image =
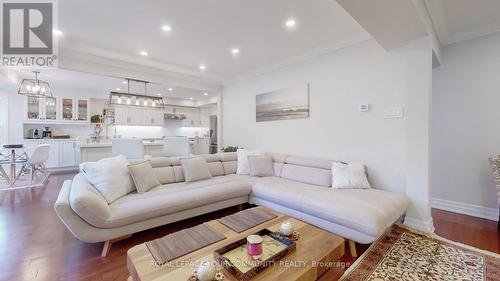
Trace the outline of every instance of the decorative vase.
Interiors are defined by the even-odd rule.
[[[211,261],[205,261],[200,264],[200,265],[196,271],[196,274],[198,278],[198,280],[203,281],[213,281],[215,278],[217,270],[216,269],[214,265]]]
[[[294,230],[293,224],[289,221],[286,221],[282,223],[280,227],[280,233],[286,236],[289,236],[293,234]]]

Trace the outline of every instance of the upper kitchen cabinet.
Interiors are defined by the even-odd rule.
[[[25,119],[24,123],[44,124],[45,123],[61,123],[65,124],[70,123],[72,124],[77,123],[82,123],[86,124],[90,121],[89,100],[85,99],[79,99],[51,97],[40,98],[30,97],[26,97],[25,114]]]
[[[131,125],[154,126],[164,126],[164,113],[163,109],[153,109],[141,108],[122,106],[115,106],[115,110],[114,125]]]
[[[185,127],[199,127],[201,126],[200,119],[200,112],[198,108],[188,107],[182,107],[184,108],[180,108],[181,112],[186,116],[186,118],[182,120],[184,128]]]
[[[52,98],[48,97],[42,98],[30,97],[26,97],[25,102],[25,123],[38,123],[53,122],[57,121],[58,117],[58,108],[57,103],[58,99],[55,97]]]
[[[65,121],[83,122],[86,123],[90,121],[90,111],[89,104],[90,104],[88,99],[70,98],[62,98],[61,101],[62,120]]]

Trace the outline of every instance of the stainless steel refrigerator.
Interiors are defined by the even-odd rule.
[[[210,136],[209,153],[211,154],[215,154],[218,152],[217,149],[217,116],[215,115],[210,115],[209,118],[209,128]]]

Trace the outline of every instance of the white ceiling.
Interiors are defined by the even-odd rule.
[[[171,66],[182,67],[201,76],[206,75],[215,76],[219,79],[229,79],[303,54],[326,45],[341,44],[367,33],[335,0],[166,0],[147,1],[127,0],[81,0],[79,1],[59,1],[59,29],[64,32],[60,42],[60,48],[76,49],[80,51],[122,54],[124,59],[132,59],[139,63],[153,62]],[[286,29],[284,23],[289,17],[297,20],[297,27],[292,31]],[[231,56],[231,48],[240,48],[240,53],[238,57]],[[171,32],[165,32],[161,28],[165,23],[172,27]],[[138,54],[144,49],[150,55],[146,58]],[[206,65],[206,71],[202,72],[197,68],[201,64]]]
[[[442,44],[445,45],[489,34],[500,32],[500,0],[426,0],[426,4],[430,14],[437,34]]]
[[[49,82],[54,91],[54,95],[60,96],[65,93],[58,93],[56,89],[74,89],[97,92],[102,94],[102,97],[107,97],[110,91],[128,92],[127,84],[122,83],[126,80],[120,78],[110,77],[81,72],[58,69],[43,69],[38,79]],[[201,101],[216,97],[218,93],[196,89],[151,83],[147,84],[147,95],[160,95],[166,98],[183,99],[188,100],[192,97],[194,101]],[[22,79],[33,79],[34,75],[31,70],[2,70],[0,80],[10,84],[12,89],[20,84]],[[130,93],[144,94],[144,83],[130,82]],[[172,87],[172,91],[168,90]]]

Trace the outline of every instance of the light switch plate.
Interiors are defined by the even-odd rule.
[[[386,108],[385,111],[384,118],[387,119],[403,119],[404,117],[404,108],[402,107],[389,107],[391,108]]]
[[[369,110],[369,103],[361,103],[359,106],[359,111],[362,112],[368,112]]]

